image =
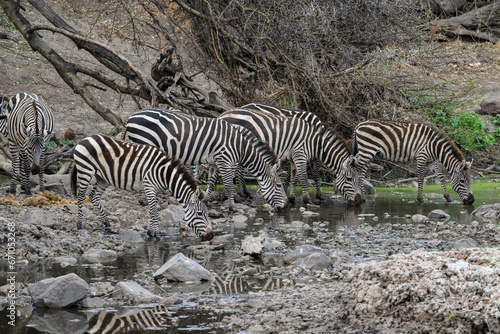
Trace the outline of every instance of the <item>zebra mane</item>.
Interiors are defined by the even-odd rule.
[[[257,149],[257,151],[261,152],[265,158],[269,158],[272,160],[267,163],[273,164],[273,165],[278,163],[278,156],[265,140],[264,142],[258,138],[249,130],[241,126],[234,126],[243,136],[247,140]]]
[[[187,182],[188,186],[193,190],[194,190],[195,192],[198,187],[198,185],[196,181],[189,170],[181,160],[176,157],[168,158],[166,154],[165,153],[165,157],[171,162],[171,167],[178,170],[183,176],[182,175],[183,180]],[[199,199],[204,199],[205,195],[202,189],[200,187],[200,194]]]
[[[461,161],[465,160],[463,154],[457,146],[447,135],[437,132],[437,130],[435,130],[438,137],[439,137],[445,141],[447,141],[451,148],[452,155],[458,160]]]
[[[335,136],[337,139],[343,143],[350,155],[353,155],[353,151],[351,147],[345,138],[333,128],[324,126],[321,131],[320,134],[328,139],[329,139]]]

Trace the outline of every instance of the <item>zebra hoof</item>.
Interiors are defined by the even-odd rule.
[[[159,232],[157,231],[148,230],[147,234],[149,238],[153,238],[157,241],[160,241],[161,239]]]

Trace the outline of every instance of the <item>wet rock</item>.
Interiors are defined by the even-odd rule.
[[[495,203],[497,204],[487,205],[482,205],[480,206],[472,212],[472,215],[486,219],[484,220],[493,219],[500,220],[500,203]]]
[[[106,262],[115,261],[117,257],[117,253],[116,252],[112,250],[96,249],[89,249],[83,254],[83,258],[90,262],[96,263],[97,262]]]
[[[69,256],[62,256],[53,258],[53,263],[59,263],[64,267],[70,265],[75,265],[79,262],[78,261],[75,257]]]
[[[72,333],[76,334],[85,333],[88,329],[89,324],[86,315],[82,312],[69,312],[65,310],[41,310],[35,309],[27,322],[27,327],[36,329],[39,333]]]
[[[305,216],[319,216],[319,212],[312,211],[308,210],[306,210],[302,212],[302,215]]]
[[[411,219],[412,219],[413,222],[418,223],[422,223],[430,220],[429,219],[429,218],[423,215],[418,214],[414,214]]]
[[[56,225],[57,221],[56,216],[52,213],[46,210],[40,209],[33,209],[28,211],[27,211],[22,219],[22,221],[30,224],[47,227],[52,227]]]
[[[83,308],[92,309],[96,309],[105,307],[108,303],[105,299],[98,297],[94,297],[96,298],[85,298],[81,303],[81,307]]]
[[[70,307],[84,299],[87,295],[90,286],[82,279],[77,275],[73,273],[66,275],[42,280],[33,284],[29,285],[28,290],[36,307],[44,307],[60,309]]]
[[[450,215],[440,209],[434,209],[436,210],[432,210],[428,215],[428,218],[435,219],[441,219],[448,220],[450,219]]]
[[[364,186],[365,192],[367,195],[371,195],[376,193],[376,189],[375,188],[369,181],[365,179],[364,182]]]
[[[451,249],[455,249],[458,250],[467,248],[471,248],[478,247],[479,245],[479,243],[473,239],[471,238],[463,238],[452,243],[451,245]]]
[[[183,253],[178,253],[171,258],[161,267],[153,274],[153,277],[163,277],[170,281],[177,281],[181,282],[192,281],[201,281],[206,280],[210,281],[214,279],[213,274],[195,261],[186,257]]]
[[[113,297],[133,302],[135,304],[142,303],[146,303],[159,302],[163,297],[154,294],[147,290],[137,283],[132,281],[123,281],[116,284],[112,294]]]
[[[242,254],[246,255],[257,256],[261,254],[263,250],[262,239],[261,237],[247,236],[242,240],[241,245],[241,250]]]
[[[180,205],[170,205],[165,209],[160,211],[159,213],[160,221],[165,222],[174,223],[181,222],[183,221],[185,216],[185,212],[182,206]]]
[[[307,270],[316,271],[327,269],[332,267],[334,263],[330,257],[325,254],[321,252],[317,252],[305,257],[299,259],[294,262],[294,266]]]
[[[220,244],[224,245],[225,244],[230,244],[234,243],[234,235],[232,234],[226,234],[222,235],[217,235],[212,239],[210,243],[214,245]]]
[[[288,263],[293,263],[299,259],[304,258],[316,253],[321,253],[325,255],[328,255],[328,251],[324,249],[310,245],[301,245],[294,250],[285,255],[284,260]]]
[[[129,229],[120,234],[120,239],[127,243],[140,243],[145,241],[141,234],[135,230],[131,229]]]

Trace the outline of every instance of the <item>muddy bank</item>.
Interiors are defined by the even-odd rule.
[[[87,297],[76,305],[76,310],[114,309],[123,306],[152,307],[158,303],[170,310],[186,302],[214,317],[209,321],[203,320],[206,333],[229,333],[244,332],[267,333],[367,333],[500,333],[500,229],[497,221],[459,224],[450,220],[433,218],[425,219],[415,215],[400,219],[398,223],[377,222],[371,217],[359,215],[360,224],[356,226],[342,226],[335,230],[328,229],[328,222],[307,220],[295,221],[282,220],[278,223],[268,224],[261,218],[254,218],[258,212],[261,217],[279,215],[260,205],[238,205],[236,214],[230,214],[222,202],[212,204],[211,215],[216,237],[212,242],[200,242],[184,225],[179,207],[170,197],[163,195],[161,202],[162,231],[166,239],[160,242],[170,242],[179,251],[188,247],[183,240],[190,239],[189,249],[196,253],[216,278],[237,277],[242,284],[267,279],[277,282],[272,289],[262,286],[251,293],[236,291],[233,299],[215,290],[213,281],[188,284],[190,292],[181,294],[167,288],[171,283],[153,278],[153,273],[173,255],[149,265],[138,265],[131,280],[142,295],[154,294],[154,304],[142,299],[125,298],[117,292],[124,283],[113,281],[89,282]],[[77,266],[82,256],[91,262],[90,268],[98,273],[106,264],[131,252],[145,243],[147,209],[140,205],[135,194],[114,191],[107,194],[105,205],[117,235],[102,234],[103,226],[90,204],[86,204],[84,221],[87,231],[76,231],[76,205],[61,193],[63,199],[50,204],[39,208],[5,203],[0,205],[3,214],[0,219],[1,243],[5,246],[9,226],[16,226],[16,259],[18,267],[57,262],[65,266]],[[19,311],[27,319],[40,317],[44,309],[37,306],[31,291],[39,278],[29,282],[18,282],[16,303]],[[259,261],[242,253],[243,239],[248,236],[261,239],[263,246]],[[229,274],[213,263],[204,260],[231,253],[234,257],[223,262],[237,263]],[[162,326],[178,327],[179,317],[166,315]],[[248,231],[243,237],[232,233],[235,226]],[[92,319],[86,319],[79,328],[84,331],[90,326]],[[2,297],[1,308],[7,307],[6,298]],[[2,247],[2,259],[6,259],[6,247]],[[305,210],[314,212],[315,208],[311,206]],[[6,289],[1,289],[0,294],[5,295]],[[275,286],[288,286],[280,290]]]

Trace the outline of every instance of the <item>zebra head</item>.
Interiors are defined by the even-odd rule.
[[[189,227],[199,236],[201,237],[202,241],[211,240],[213,239],[214,235],[208,215],[208,210],[205,204],[202,200],[204,199],[204,193],[198,186],[197,189],[191,196],[187,204],[186,202],[185,218]]]
[[[279,166],[279,162],[274,165],[268,165],[269,167],[267,171],[266,176],[262,178],[264,180],[259,182],[259,186],[258,194],[263,197],[270,204],[275,208],[282,209],[286,207],[287,203],[287,197],[283,186],[280,178],[278,174]]]
[[[359,174],[358,170],[355,165],[359,158],[355,158],[351,155],[342,163],[342,167],[338,173],[335,184],[337,189],[341,191],[350,206],[359,206],[362,202],[361,192],[359,182]]]
[[[457,192],[460,198],[466,206],[474,203],[474,197],[471,188],[471,179],[469,173],[470,168],[472,164],[473,160],[469,162],[463,161],[454,169],[452,173],[451,178],[452,189]]]
[[[30,126],[25,126],[26,136],[26,146],[28,150],[29,157],[32,162],[32,166],[31,169],[33,174],[38,174],[40,170],[40,166],[43,155],[45,152],[45,138],[49,137],[50,134],[47,130],[39,131],[37,126],[34,128]]]

